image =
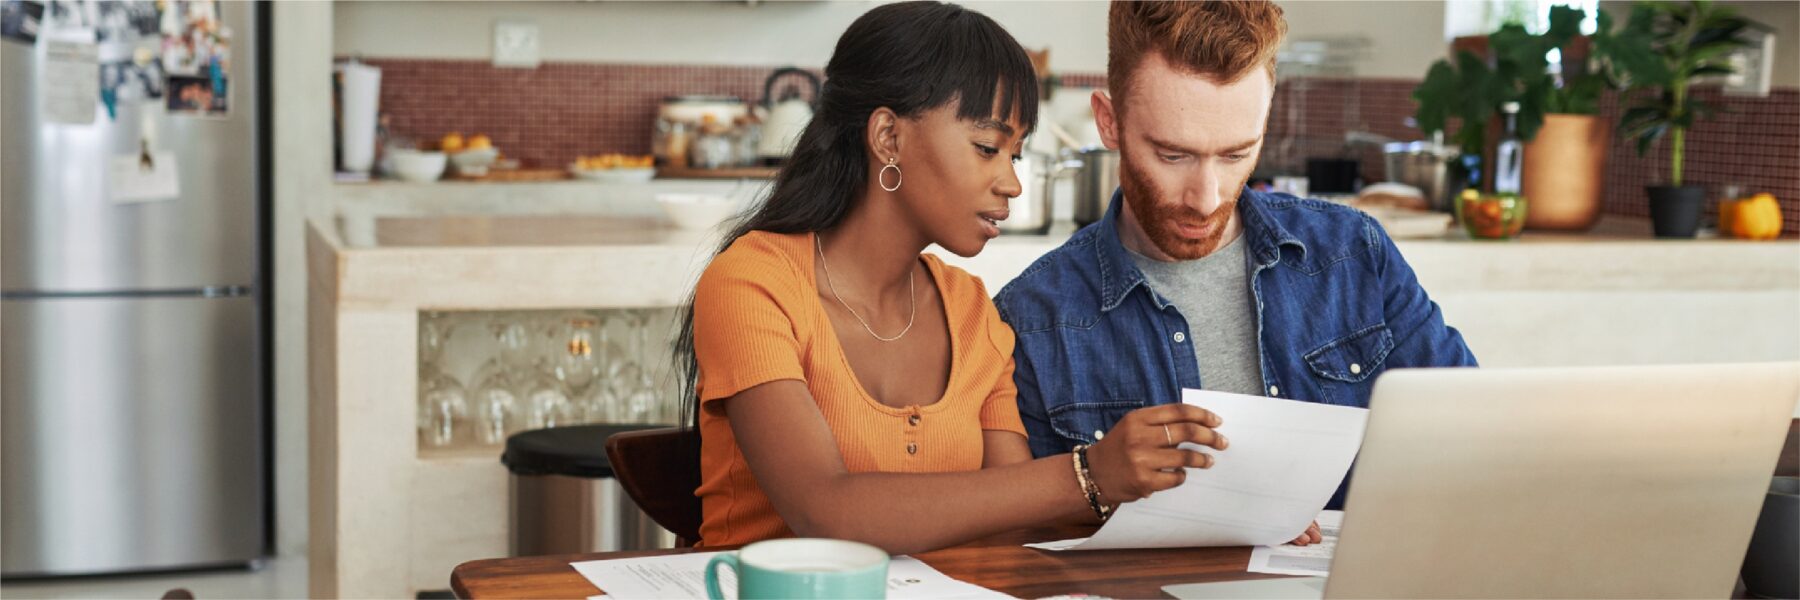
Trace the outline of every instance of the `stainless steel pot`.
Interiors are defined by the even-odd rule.
[[[1053,190],[1057,179],[1070,173],[1081,164],[1075,161],[1056,162],[1049,154],[1027,151],[1015,165],[1016,175],[1021,183],[1021,194],[1009,200],[1009,217],[997,225],[1000,231],[1006,234],[1044,235],[1048,232],[1052,224]]]
[[[1454,197],[1461,192],[1462,184],[1450,177],[1449,164],[1459,153],[1434,142],[1415,141],[1390,143],[1383,146],[1387,180],[1418,187],[1424,194],[1432,210],[1448,211],[1453,208]]]
[[[1073,220],[1081,227],[1098,221],[1103,217],[1112,194],[1119,184],[1119,156],[1117,152],[1099,146],[1076,151],[1064,151],[1076,162],[1073,198]]]

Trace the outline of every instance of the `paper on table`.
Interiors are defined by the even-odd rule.
[[[1334,552],[1343,515],[1342,511],[1328,510],[1320,512],[1316,518],[1323,538],[1322,542],[1303,547],[1292,545],[1258,546],[1253,549],[1247,571],[1257,573],[1322,576],[1328,575],[1331,558]]]
[[[716,552],[647,557],[589,561],[571,563],[573,568],[605,593],[589,599],[609,597],[613,600],[652,600],[706,598],[705,568]],[[887,597],[896,600],[938,598],[965,600],[1012,598],[1004,594],[951,578],[917,559],[902,556],[892,558],[889,563]],[[719,576],[722,590],[728,599],[736,598],[736,576],[730,569],[720,569]]]
[[[1090,538],[1029,545],[1042,550],[1064,550],[1261,545],[1282,544],[1300,535],[1328,501],[1347,472],[1360,446],[1367,416],[1366,409],[1189,389],[1183,391],[1183,401],[1216,412],[1224,422],[1218,430],[1230,440],[1228,450],[1220,451],[1184,443],[1185,448],[1206,451],[1217,459],[1211,469],[1189,469],[1184,484],[1124,505]]]

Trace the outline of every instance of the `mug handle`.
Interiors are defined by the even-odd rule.
[[[738,571],[739,564],[737,554],[733,553],[722,553],[713,557],[707,565],[705,578],[709,600],[725,600],[717,576],[717,568],[722,565],[727,566],[735,572]]]

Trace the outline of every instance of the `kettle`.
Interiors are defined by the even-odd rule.
[[[777,165],[791,155],[800,135],[812,118],[815,103],[819,97],[821,85],[819,78],[811,72],[793,67],[776,69],[765,81],[765,91],[762,109],[768,114],[763,120],[762,133],[757,150],[758,157],[765,165]],[[811,101],[801,100],[797,86],[790,84],[784,89],[778,100],[774,93],[775,85],[780,78],[792,74],[802,75],[811,86]]]

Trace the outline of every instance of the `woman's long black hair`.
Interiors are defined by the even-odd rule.
[[[789,160],[776,176],[767,200],[736,224],[717,249],[722,252],[747,232],[802,233],[830,229],[842,220],[869,178],[864,129],[872,112],[885,106],[904,119],[958,101],[957,117],[968,120],[1017,118],[1028,127],[1035,125],[1038,100],[1036,76],[1029,57],[1013,37],[989,17],[962,7],[929,0],[882,5],[857,18],[840,38],[828,64],[815,115],[803,131]],[[681,310],[681,328],[675,344],[673,366],[678,379],[684,426],[698,426],[698,368],[694,353],[692,292]],[[993,114],[998,94],[1000,115]]]

